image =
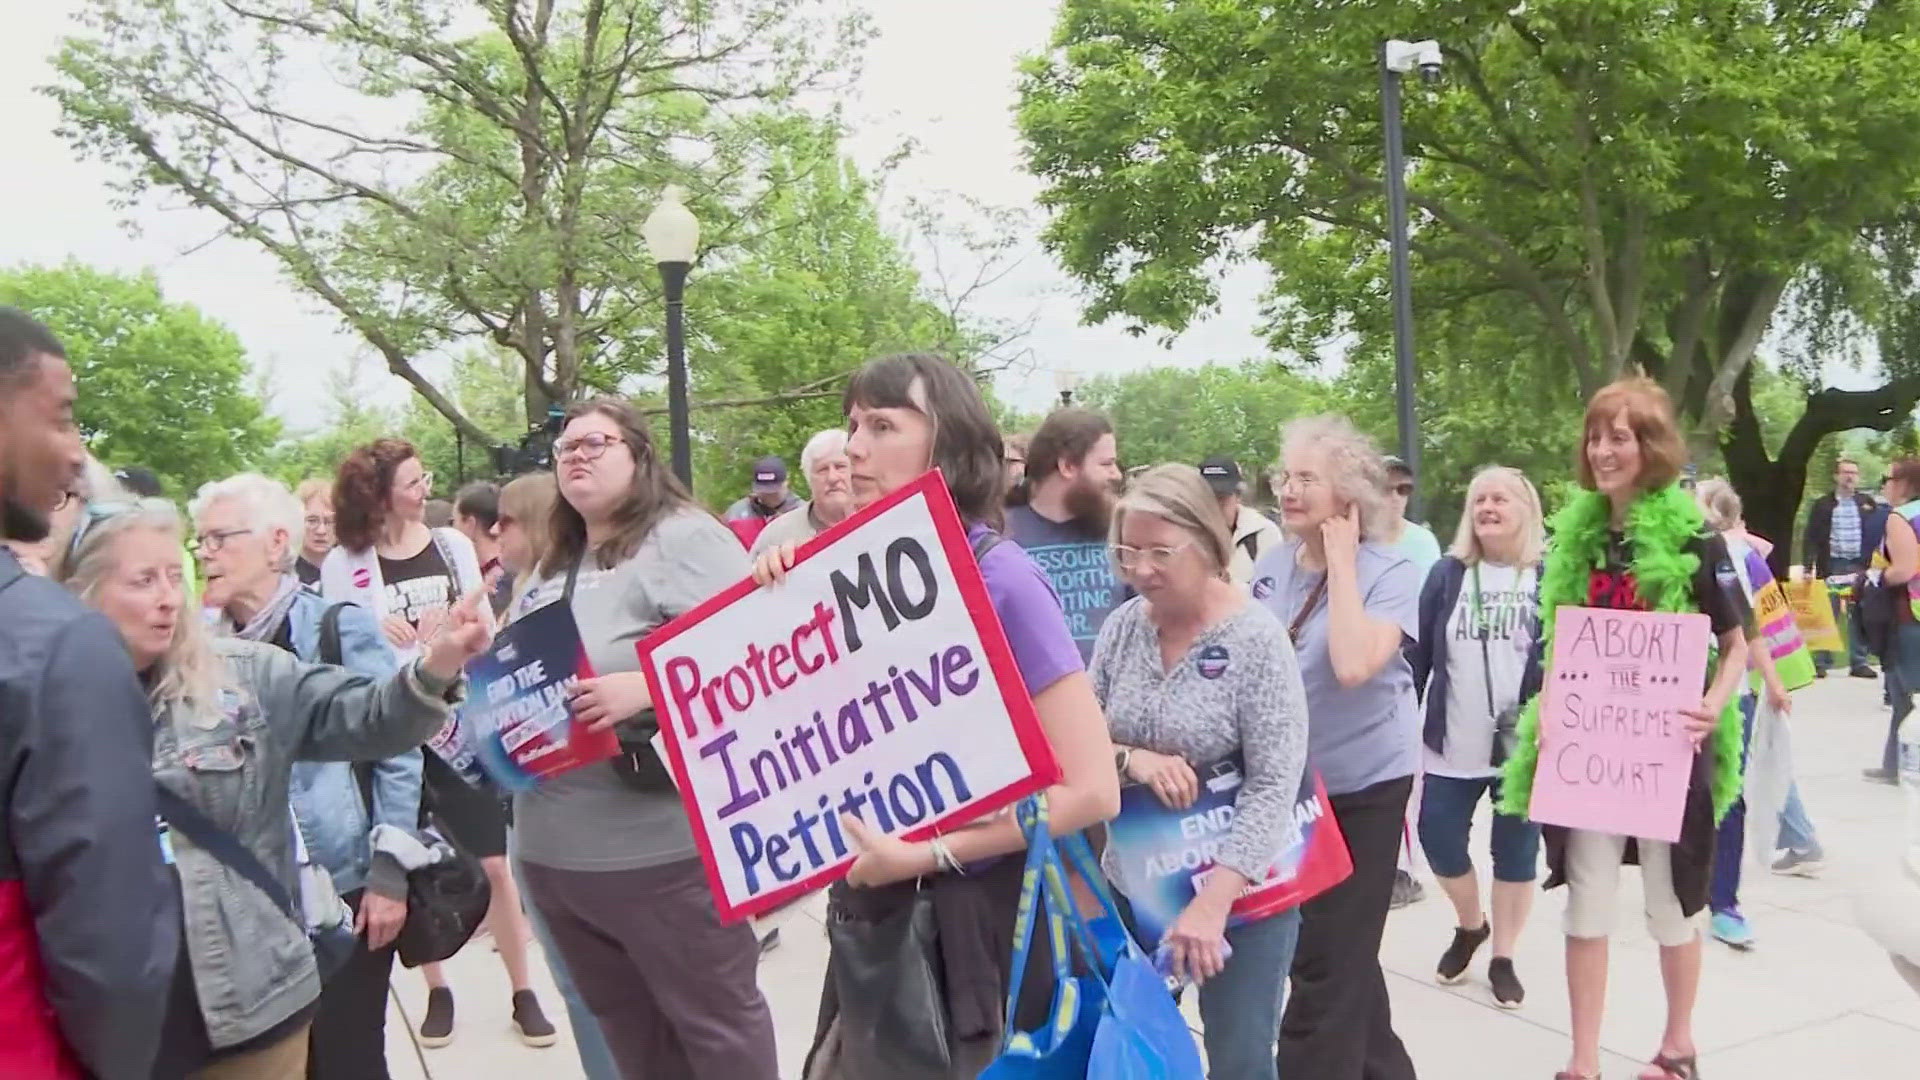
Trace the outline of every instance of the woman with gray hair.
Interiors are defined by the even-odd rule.
[[[378,1080],[387,1076],[385,1033],[388,982],[395,953],[393,944],[406,918],[407,879],[390,845],[411,833],[418,821],[422,781],[422,752],[415,747],[365,767],[335,761],[294,763],[290,791],[295,823],[315,861],[326,868],[337,891],[355,914],[354,929],[365,942],[326,984],[314,1018],[309,1063],[312,1080]],[[292,572],[304,532],[303,507],[284,485],[259,474],[246,473],[203,486],[189,505],[205,576],[204,602],[223,633],[273,645],[306,662],[338,665],[371,678],[389,678],[400,664],[370,612],[351,604],[330,605]]]
[[[1413,1064],[1394,1030],[1379,951],[1391,896],[1406,807],[1419,764],[1418,713],[1406,643],[1417,637],[1421,574],[1412,562],[1375,540],[1386,520],[1383,460],[1371,441],[1343,418],[1323,416],[1296,420],[1283,428],[1281,470],[1276,484],[1288,541],[1262,558],[1253,569],[1252,595],[1286,625],[1298,661],[1308,706],[1310,763],[1321,774],[1353,864],[1351,877],[1302,906],[1302,925],[1277,1055],[1280,1076],[1339,1080],[1413,1080]]]
[[[185,597],[181,523],[171,504],[145,499],[116,513],[94,506],[76,531],[64,577],[67,586],[111,620],[124,640],[154,710],[154,776],[161,790],[162,847],[172,854],[185,912],[182,948],[156,1076],[289,1078],[307,1076],[308,1040],[322,979],[295,896],[296,829],[287,810],[294,761],[379,759],[414,747],[444,724],[464,664],[490,644],[490,621],[478,610],[479,592],[462,599],[414,663],[381,681],[338,668],[308,665],[262,642],[211,638]]]
[[[1137,593],[1105,620],[1088,670],[1108,721],[1122,783],[1145,786],[1159,806],[1181,812],[1230,774],[1239,778],[1230,828],[1203,883],[1160,938],[1176,973],[1197,983],[1211,1080],[1276,1080],[1274,1045],[1301,917],[1295,908],[1229,928],[1229,908],[1250,883],[1259,882],[1296,832],[1291,822],[1307,751],[1307,704],[1292,646],[1278,620],[1228,579],[1232,548],[1220,504],[1197,469],[1168,463],[1136,478],[1114,510],[1110,547],[1122,575]],[[1139,860],[1124,858],[1130,808],[1147,821],[1163,820],[1163,810],[1125,794],[1104,859],[1107,875],[1123,894],[1143,900],[1166,887],[1162,879],[1135,880]]]

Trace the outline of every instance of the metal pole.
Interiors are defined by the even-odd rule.
[[[1383,45],[1381,59],[1392,294],[1394,325],[1397,417],[1400,455],[1414,474],[1415,488],[1407,510],[1410,521],[1424,519],[1419,434],[1414,398],[1415,373],[1409,251],[1409,225],[1405,181],[1405,157],[1402,128],[1401,75],[1387,67]]]
[[[660,263],[659,268],[663,279],[666,308],[666,326],[668,361],[668,406],[670,433],[670,455],[673,472],[688,489],[692,490],[689,423],[688,384],[685,353],[684,320],[684,290],[690,263]]]

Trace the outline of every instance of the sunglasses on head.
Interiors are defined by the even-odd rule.
[[[150,507],[164,507],[172,510],[172,504],[163,499],[137,499],[132,501],[110,501],[86,504],[83,514],[76,524],[67,546],[67,554],[70,559],[77,555],[86,537],[99,524],[119,515]]]

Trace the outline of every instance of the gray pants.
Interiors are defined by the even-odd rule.
[[[758,942],[749,924],[720,925],[701,863],[697,859],[636,870],[593,872],[561,870],[522,861],[527,887],[589,1008],[594,1014],[625,1080],[725,1077],[729,1080],[779,1080],[772,1014],[757,986]]]

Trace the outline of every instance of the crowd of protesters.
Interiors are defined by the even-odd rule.
[[[0,308],[0,603],[0,1011],[0,1077],[384,1078],[388,985],[417,901],[409,876],[437,851],[472,859],[518,1038],[537,1048],[558,1041],[529,976],[531,937],[551,968],[582,1069],[592,1079],[780,1076],[758,959],[772,939],[719,918],[682,801],[650,740],[656,722],[634,643],[746,576],[777,590],[804,546],[936,467],[941,472],[1060,777],[1045,793],[1050,832],[1103,839],[1128,787],[1175,811],[1191,806],[1225,761],[1240,774],[1231,829],[1160,944],[1177,982],[1195,985],[1214,1080],[1412,1080],[1416,1058],[1396,1033],[1379,949],[1391,910],[1419,896],[1417,851],[1456,918],[1434,968],[1440,983],[1467,982],[1485,946],[1487,993],[1503,1009],[1527,1002],[1514,953],[1544,856],[1547,889],[1563,886],[1571,1048],[1559,1080],[1596,1078],[1620,865],[1638,863],[1667,998],[1666,1021],[1642,1080],[1690,1080],[1699,1073],[1692,1021],[1705,933],[1743,949],[1755,939],[1737,903],[1743,850],[1783,873],[1817,874],[1822,851],[1795,784],[1775,804],[1742,798],[1751,745],[1791,711],[1791,691],[1767,647],[1749,646],[1767,541],[1748,532],[1731,486],[1687,483],[1684,444],[1663,390],[1630,378],[1595,395],[1573,447],[1579,487],[1550,520],[1526,475],[1492,464],[1473,474],[1450,548],[1407,514],[1415,476],[1342,417],[1310,416],[1280,427],[1272,472],[1220,456],[1123,473],[1124,434],[1096,410],[1064,406],[1027,434],[1002,433],[972,375],[937,357],[903,354],[867,362],[844,388],[845,425],[816,433],[798,452],[801,499],[780,457],[755,462],[747,495],[715,516],[671,472],[638,409],[610,396],[571,404],[554,438],[552,469],[459,488],[443,505],[415,447],[383,437],[294,488],[251,472],[204,485],[180,512],[145,469],[107,470],[84,452],[63,345],[25,314]],[[826,899],[833,934],[814,1037],[799,1074],[811,1080],[974,1076],[1051,1015],[1056,939],[1015,950],[1027,834],[1014,814],[912,842],[849,822],[860,855]],[[1696,748],[1677,842],[1530,821],[1534,768],[1553,733],[1537,716],[1557,610],[1568,605],[1705,614],[1715,654],[1684,724]],[[1877,780],[1898,777],[1901,729],[1920,683],[1920,460],[1897,463],[1875,502],[1848,461],[1808,522],[1811,574],[1856,597],[1834,611],[1853,632],[1837,664],[1864,678],[1879,655],[1893,717]],[[621,753],[506,796],[490,785],[449,722],[467,665],[503,626],[555,603],[569,607],[595,674],[570,691],[578,720],[619,737]],[[942,951],[940,1065],[904,1065],[885,995],[852,993],[872,945],[931,898],[925,927]],[[1298,838],[1295,801],[1319,783],[1352,871],[1302,904],[1249,921],[1229,918],[1234,901]],[[458,1030],[453,985],[431,960],[417,1043],[443,1047]],[[1877,915],[1896,965],[1920,987],[1912,930],[1893,909]],[[1482,802],[1491,808],[1483,884],[1471,832]]]

